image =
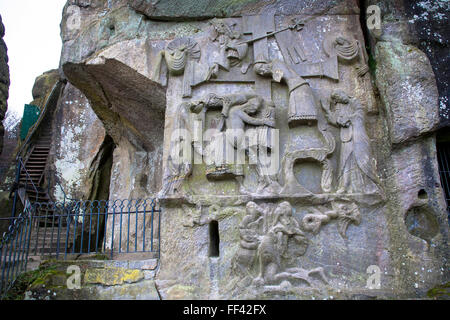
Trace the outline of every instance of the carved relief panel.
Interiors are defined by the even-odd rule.
[[[253,287],[273,290],[301,284],[314,287],[329,282],[325,270],[320,267],[305,268],[298,260],[307,252],[311,240],[328,224],[335,224],[337,233],[345,240],[349,224],[360,225],[367,207],[382,203],[385,197],[371,148],[371,139],[366,126],[367,118],[375,113],[361,94],[362,87],[367,89],[368,66],[366,52],[362,41],[347,31],[331,33],[326,30],[316,31],[321,19],[265,15],[226,19],[214,19],[205,24],[203,31],[194,37],[175,39],[167,44],[159,59],[167,65],[170,119],[166,139],[170,140],[166,159],[163,186],[159,197],[182,202],[186,218],[185,227],[198,227],[230,206],[246,207],[239,226],[239,244],[230,264],[230,274],[237,279],[247,277]],[[300,216],[293,216],[294,209],[291,203],[300,204],[305,212]],[[161,66],[156,64],[155,78],[159,78],[158,71]],[[314,33],[304,40],[304,32]]]

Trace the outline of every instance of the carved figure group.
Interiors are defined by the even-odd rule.
[[[210,23],[213,28],[213,32],[211,40],[219,43],[220,53],[217,60],[216,59],[206,75],[206,82],[217,77],[219,72],[219,67],[223,68],[224,70],[229,71],[231,67],[242,65],[241,68],[242,73],[246,73],[250,63],[242,63],[248,52],[248,44],[240,40],[241,34],[239,31],[235,30],[236,24],[229,25],[222,20],[218,19],[213,19]]]
[[[299,267],[285,268],[284,261],[289,258],[288,251],[289,246],[297,247],[297,254],[300,255],[304,254],[308,245],[308,240],[305,235],[295,217],[292,215],[293,209],[289,202],[284,201],[278,205],[273,209],[264,209],[253,202],[247,203],[246,210],[247,215],[243,219],[240,225],[240,230],[241,240],[239,249],[233,261],[233,272],[241,276],[251,275],[251,271],[254,266],[257,266],[258,274],[253,280],[253,284],[257,286],[268,285],[276,285],[283,281],[302,281],[311,285],[313,281],[310,277],[310,273],[319,273],[324,283],[328,282],[322,268],[318,268],[311,270],[306,270]]]
[[[297,33],[306,26],[297,19],[287,26],[276,26],[274,17],[260,16],[241,17],[242,27],[236,19],[212,19],[207,55],[201,53],[199,43],[204,43],[205,38],[198,41],[188,37],[173,40],[158,54],[154,68],[153,78],[159,81],[163,61],[167,66],[168,74],[172,77],[183,76],[182,98],[191,98],[193,88],[208,83],[206,94],[177,105],[172,130],[185,130],[189,135],[178,134],[171,140],[170,149],[171,153],[167,158],[160,196],[185,196],[184,183],[193,173],[194,155],[201,155],[206,161],[206,178],[213,183],[223,179],[234,179],[238,182],[240,194],[235,199],[279,199],[279,204],[247,202],[245,209],[246,213],[239,226],[239,247],[232,261],[232,273],[239,277],[250,277],[252,285],[259,287],[274,287],[302,283],[311,286],[318,281],[329,283],[322,267],[309,270],[301,268],[299,257],[305,254],[309,244],[307,234],[317,234],[324,225],[335,221],[339,235],[346,240],[349,223],[357,225],[362,221],[357,195],[384,197],[369,139],[365,126],[367,109],[360,100],[341,90],[328,91],[311,88],[318,82],[307,80],[314,77],[327,77],[329,82],[339,80],[338,63],[355,65],[359,81],[369,71],[367,55],[360,41],[347,36],[326,35],[322,46],[328,58],[317,62],[309,62]],[[320,188],[309,188],[300,184],[293,167],[301,161],[311,161],[321,169]],[[185,227],[194,227],[205,223],[200,204],[194,208],[183,205],[186,216]],[[302,198],[302,202],[311,199],[323,201],[318,205],[313,200],[299,222],[290,203],[282,198]],[[287,112],[274,97],[271,81],[284,85],[288,94]],[[199,141],[192,138],[196,129],[192,122],[194,118],[202,123],[201,130],[214,129],[208,141]],[[260,157],[262,151],[276,155],[282,166],[273,173]],[[236,85],[246,83],[245,91],[234,93],[237,89],[221,90],[216,87],[230,82]],[[274,138],[279,132],[288,133],[283,146],[283,154],[278,154],[281,142]],[[177,147],[181,144],[188,147],[188,156],[179,156]],[[218,203],[210,206],[210,212],[222,211]],[[278,56],[271,47],[273,43],[278,44]],[[243,155],[244,159],[235,159],[234,154]],[[268,37],[275,37],[274,42],[269,42]],[[228,163],[233,152],[232,164]]]

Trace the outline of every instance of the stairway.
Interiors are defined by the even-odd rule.
[[[30,256],[55,256],[57,253],[63,256],[66,248],[66,242],[67,244],[67,249],[71,249],[74,239],[74,230],[73,223],[69,226],[69,230],[67,230],[67,225],[66,221],[59,223],[55,220],[54,223],[40,223],[37,221],[34,225],[31,233],[29,253]]]
[[[68,247],[73,243],[73,235],[71,236],[70,231],[73,231],[73,226],[69,232],[69,236],[67,236],[67,222],[62,208],[55,208],[49,195],[46,189],[42,187],[44,179],[47,161],[51,146],[51,126],[47,123],[42,123],[43,128],[33,145],[31,152],[21,168],[19,182],[19,189],[25,190],[25,195],[24,199],[28,199],[37,208],[33,214],[33,219],[32,228],[30,236],[30,255],[35,256],[54,255],[58,252],[64,254],[65,245],[68,240]]]
[[[49,202],[50,198],[46,190],[42,189],[41,185],[45,170],[51,143],[51,130],[50,126],[45,126],[45,127],[36,141],[28,158],[24,164],[26,168],[21,168],[19,183],[20,186],[26,186],[26,193],[29,199],[32,203],[36,202],[43,203]]]

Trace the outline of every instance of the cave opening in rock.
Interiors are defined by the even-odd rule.
[[[426,207],[422,206],[423,207],[413,207],[408,210],[405,215],[404,219],[408,232],[414,236],[421,238],[429,243],[431,242],[434,237],[438,234],[439,228],[439,224],[434,213]]]
[[[209,241],[210,239],[209,248],[209,256],[212,257],[219,257],[220,253],[219,247],[220,245],[219,226],[218,221],[212,221],[210,222],[209,227]]]
[[[76,251],[83,252],[87,252],[98,251],[102,246],[105,235],[105,216],[108,210],[107,205],[109,198],[112,166],[113,164],[113,153],[116,146],[112,138],[107,134],[98,152],[98,153],[90,165],[90,178],[92,182],[88,199],[92,201],[92,205],[90,208],[91,214],[87,216],[90,221],[84,222],[85,234],[91,235],[83,238],[79,234],[76,244]]]

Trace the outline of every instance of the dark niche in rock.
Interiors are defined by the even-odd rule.
[[[405,218],[405,222],[408,232],[414,236],[421,238],[429,243],[437,234],[439,230],[439,226],[435,216],[428,208],[423,206],[419,207],[413,207],[406,212]]]

